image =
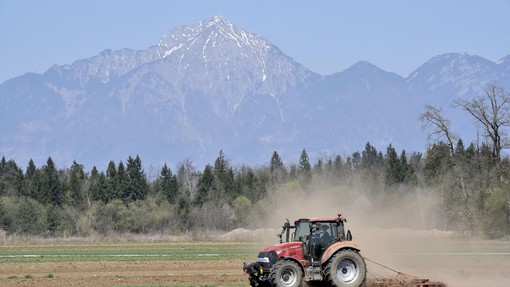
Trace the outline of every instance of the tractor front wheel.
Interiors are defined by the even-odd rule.
[[[270,276],[270,280],[273,286],[278,287],[298,287],[301,283],[303,274],[301,269],[298,264],[292,261],[282,260],[276,262],[271,270]]]
[[[334,255],[328,262],[324,271],[327,280],[331,286],[342,287],[356,287],[360,286],[365,282],[366,274],[366,265],[364,260],[358,252],[353,250],[342,250]]]

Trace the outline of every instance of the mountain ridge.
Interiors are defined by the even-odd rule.
[[[332,154],[345,154],[361,149],[367,141],[383,151],[388,144],[410,151],[423,151],[426,145],[425,134],[417,119],[425,102],[446,107],[455,97],[475,97],[487,82],[498,80],[505,87],[510,86],[510,55],[495,63],[481,57],[457,53],[448,53],[434,57],[405,77],[385,71],[366,61],[361,61],[338,73],[323,75],[312,72],[259,35],[242,30],[224,17],[213,17],[192,25],[180,26],[170,30],[155,44],[143,50],[122,49],[114,51],[107,49],[95,56],[78,60],[69,65],[54,65],[42,74],[28,74],[8,80],[0,85],[0,116],[1,124],[0,154],[25,162],[32,157],[41,163],[49,156],[62,165],[69,165],[74,159],[88,166],[105,166],[109,160],[119,161],[138,153],[148,164],[175,163],[188,158],[200,165],[213,161],[220,148],[237,163],[264,164],[275,149],[290,161],[297,159],[303,147],[315,158]]]

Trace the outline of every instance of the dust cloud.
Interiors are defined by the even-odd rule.
[[[352,231],[354,241],[359,247],[363,256],[381,263],[397,271],[411,274],[434,281],[441,281],[452,287],[491,286],[495,287],[510,286],[510,242],[471,241],[458,238],[454,233],[435,229],[441,223],[440,200],[433,192],[413,189],[396,191],[390,199],[374,195],[371,191],[358,188],[344,186],[330,189],[317,189],[312,192],[280,190],[271,196],[263,218],[265,230],[279,230],[287,217],[291,223],[298,218],[325,217],[335,217],[340,211],[347,220],[346,228]],[[369,270],[381,273],[390,278],[394,278],[397,274],[367,262]],[[378,276],[369,273],[369,277],[374,278]],[[276,243],[276,236],[271,239]]]

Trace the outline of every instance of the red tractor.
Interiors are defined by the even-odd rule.
[[[254,287],[298,287],[303,281],[324,281],[327,285],[336,287],[359,286],[365,282],[367,269],[364,258],[360,254],[360,250],[352,241],[352,236],[350,231],[345,232],[344,227],[345,219],[340,214],[334,218],[302,218],[295,221],[293,226],[288,220],[284,225],[282,232],[278,235],[280,239],[280,244],[263,249],[258,255],[256,263],[244,263],[243,269],[249,276],[250,285]],[[285,242],[281,239],[285,233]]]

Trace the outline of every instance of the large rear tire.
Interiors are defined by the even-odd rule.
[[[298,264],[292,261],[285,260],[281,260],[276,263],[272,267],[270,275],[270,279],[272,286],[279,287],[296,287],[300,286],[302,279],[303,274],[301,269]]]
[[[356,287],[360,286],[365,282],[366,276],[366,265],[362,256],[356,251],[348,249],[334,254],[327,264],[324,270],[326,279],[331,286],[338,287]]]

